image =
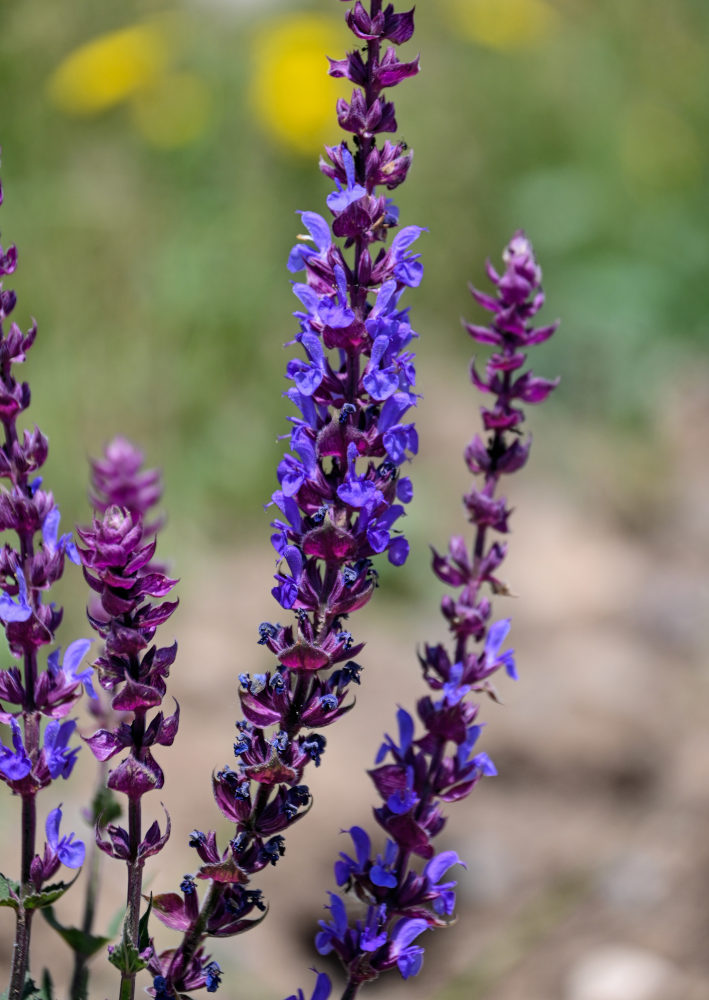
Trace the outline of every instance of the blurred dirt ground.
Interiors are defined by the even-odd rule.
[[[530,467],[510,492],[515,511],[506,577],[518,598],[497,607],[496,617],[512,614],[520,681],[499,683],[505,705],[485,704],[483,745],[496,762],[500,776],[482,782],[467,801],[454,805],[439,847],[456,849],[469,866],[460,876],[458,919],[453,928],[427,935],[424,970],[405,985],[393,974],[371,987],[371,996],[485,1000],[705,1000],[709,995],[709,837],[709,669],[706,631],[709,473],[706,457],[709,405],[706,372],[691,372],[678,381],[645,439],[634,433],[611,440],[558,421],[539,424]],[[324,764],[309,777],[316,805],[289,837],[286,857],[259,881],[272,907],[264,924],[244,937],[214,944],[213,954],[224,970],[223,997],[273,1000],[313,984],[309,966],[332,970],[309,944],[332,882],[332,859],[347,845],[339,830],[368,820],[374,792],[363,770],[371,764],[383,731],[392,728],[395,703],[411,707],[422,690],[414,653],[417,643],[445,635],[436,610],[440,590],[431,583],[387,600],[382,591],[352,626],[368,644],[360,660],[366,666],[356,708],[329,732]],[[173,838],[149,872],[149,888],[168,892],[193,865],[187,834],[217,821],[209,781],[211,769],[230,760],[238,671],[263,669],[267,659],[255,643],[257,623],[274,613],[267,589],[273,560],[261,536],[240,552],[193,555],[180,585],[181,606],[175,627],[181,650],[170,686],[183,711],[179,739],[161,758],[168,778],[162,798],[173,819]],[[413,521],[414,537],[432,534],[443,544],[450,512],[462,532],[456,496],[466,484],[459,458],[463,436],[450,435],[452,405],[460,428],[474,423],[474,410],[462,394],[427,412],[426,462],[413,473],[425,516]],[[33,969],[67,956],[38,919]],[[119,864],[104,866],[107,895],[100,920],[113,917],[124,886]],[[114,972],[97,970],[91,997],[116,996]],[[0,923],[1,953],[9,957],[13,931],[9,914]],[[66,788],[65,814],[76,819],[79,804],[76,781]],[[5,843],[16,825],[12,802],[0,818]],[[56,909],[69,921],[75,891]],[[7,850],[1,867],[15,871],[14,851]],[[150,815],[161,819],[157,795]],[[171,937],[155,924],[159,941]],[[88,753],[80,764],[90,776]],[[56,995],[64,998],[61,974]]]

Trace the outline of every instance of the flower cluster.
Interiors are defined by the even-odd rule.
[[[413,494],[411,482],[399,469],[418,449],[416,430],[405,414],[416,403],[413,357],[408,348],[415,334],[399,298],[422,280],[422,264],[410,248],[423,230],[414,226],[403,228],[386,247],[390,230],[398,226],[398,209],[378,189],[394,189],[405,179],[413,156],[402,144],[377,144],[376,136],[396,129],[393,104],[382,93],[418,71],[418,62],[400,63],[392,46],[382,53],[382,44],[406,42],[413,34],[413,13],[366,12],[359,2],[345,17],[359,44],[366,41],[366,58],[357,50],[331,65],[331,75],[349,78],[356,86],[351,102],[338,103],[338,120],[353,140],[328,149],[320,168],[336,185],[326,200],[332,221],[312,212],[300,213],[307,233],[292,250],[287,263],[292,274],[305,273],[293,289],[303,308],[294,313],[300,328],[293,339],[305,356],[288,362],[286,375],[293,384],[286,394],[299,413],[291,418],[290,449],[278,466],[272,541],[279,560],[272,594],[283,609],[296,615],[292,624],[261,623],[258,639],[279,661],[272,671],[239,674],[243,720],[238,722],[234,749],[238,768],[223,767],[213,778],[214,796],[222,814],[236,826],[236,835],[221,853],[212,834],[194,831],[191,841],[202,863],[195,877],[213,882],[200,910],[196,905],[193,882],[183,882],[182,893],[158,896],[153,903],[159,919],[184,931],[183,946],[152,961],[156,994],[206,985],[207,958],[196,949],[204,937],[238,933],[262,918],[248,915],[262,906],[260,893],[244,889],[250,877],[279,860],[285,850],[284,831],[308,812],[312,796],[302,777],[308,764],[319,766],[327,741],[316,729],[332,724],[353,706],[346,698],[362,669],[355,659],[361,650],[343,620],[369,601],[378,579],[371,559],[385,551],[392,565],[404,564],[410,546],[396,526]]]
[[[77,722],[67,718],[85,686],[91,691],[90,669],[79,669],[90,642],[81,639],[69,645],[62,660],[59,648],[48,655],[46,669],[41,669],[38,656],[40,648],[54,643],[56,630],[62,619],[62,611],[53,603],[44,603],[42,596],[62,576],[66,558],[78,563],[77,553],[70,534],[59,535],[60,513],[51,492],[43,489],[40,471],[48,456],[48,440],[38,427],[20,430],[16,421],[30,406],[29,384],[16,380],[14,367],[24,362],[37,334],[35,324],[25,333],[10,318],[16,304],[15,292],[4,289],[0,281],[0,420],[4,432],[0,450],[0,479],[7,481],[0,491],[0,530],[16,535],[16,541],[5,540],[0,552],[0,618],[11,654],[21,665],[0,670],[0,721],[10,725],[12,748],[0,743],[0,777],[22,801],[23,828],[20,890],[13,901],[21,931],[13,954],[12,989],[22,988],[27,964],[31,912],[24,909],[25,892],[36,892],[62,863],[78,868],[83,862],[84,846],[70,834],[59,840],[60,808],[49,813],[46,826],[47,836],[43,856],[35,854],[36,824],[36,794],[54,780],[71,775],[79,748],[69,746]],[[16,247],[0,248],[0,278],[14,273],[17,262]],[[48,719],[42,734],[41,717]],[[4,198],[0,184],[0,205]]]
[[[177,652],[177,646],[159,648],[152,643],[157,627],[169,618],[177,606],[177,602],[152,603],[168,595],[177,582],[160,573],[144,571],[155,553],[155,541],[145,543],[141,520],[124,508],[112,506],[100,517],[94,518],[91,528],[77,529],[82,545],[80,552],[87,582],[99,596],[105,619],[89,615],[89,620],[104,641],[104,648],[94,663],[100,685],[112,695],[113,711],[134,714],[131,723],[120,722],[114,731],[100,730],[86,740],[98,761],[105,761],[126,750],[128,754],[109,775],[108,786],[134,800],[163,785],[163,773],[149,749],[156,744],[171,745],[177,731],[180,710],[166,717],[160,710],[148,724],[147,712],[161,706],[166,690],[166,679]],[[125,831],[113,831],[114,846],[105,845],[107,853],[123,857],[123,848],[118,846],[127,835]]]
[[[142,797],[165,782],[154,748],[173,744],[179,725],[179,704],[171,714],[162,706],[178,646],[160,647],[154,637],[178,605],[168,598],[177,583],[154,558],[161,519],[152,513],[161,496],[160,473],[143,467],[143,455],[124,438],[115,438],[92,465],[92,525],[79,529],[80,548],[59,531],[60,513],[38,474],[47,457],[47,440],[39,429],[18,431],[17,418],[29,408],[30,390],[14,376],[36,336],[7,321],[16,297],[0,285],[0,479],[0,526],[17,537],[0,548],[0,619],[17,666],[0,671],[0,721],[9,727],[9,745],[0,742],[0,777],[21,800],[22,875],[18,883],[0,874],[0,896],[18,915],[9,1000],[40,998],[27,974],[32,910],[51,905],[69,886],[47,883],[63,865],[76,869],[84,863],[84,843],[60,832],[62,806],[48,812],[44,853],[35,853],[37,791],[71,773],[79,750],[70,744],[77,723],[68,716],[84,688],[91,697],[96,732],[84,738],[98,763],[99,790],[92,807],[96,827],[82,928],[64,928],[50,912],[47,918],[76,952],[71,996],[88,996],[88,959],[108,941],[93,934],[100,851],[127,864],[127,912],[121,940],[108,946],[109,960],[121,973],[120,997],[134,1000],[137,972],[149,970],[154,1000],[185,1000],[197,990],[215,993],[223,971],[208,952],[207,939],[232,937],[261,923],[268,908],[252,879],[285,855],[287,830],[307,814],[313,802],[305,772],[320,765],[327,746],[322,730],[352,709],[351,686],[360,684],[362,644],[351,634],[349,616],[368,602],[377,586],[376,556],[401,567],[410,550],[400,525],[414,490],[402,467],[418,452],[418,437],[409,412],[417,401],[412,329],[402,297],[422,281],[418,226],[399,227],[399,210],[389,196],[406,178],[413,158],[405,143],[383,138],[398,129],[390,89],[419,72],[418,58],[401,62],[396,49],[414,35],[414,11],[399,12],[381,0],[344,0],[355,47],[341,60],[330,59],[330,75],[350,82],[354,89],[335,109],[347,139],[327,149],[319,167],[334,186],[326,201],[329,217],[301,212],[303,230],[287,261],[299,307],[285,394],[293,407],[288,450],[278,465],[271,539],[277,558],[273,594],[285,623],[261,622],[256,641],[275,658],[264,672],[238,673],[238,693],[243,717],[237,722],[233,761],[211,777],[215,804],[235,831],[224,847],[214,831],[192,830],[188,841],[198,860],[177,891],[156,895],[142,908],[142,874],[145,861],[162,850],[170,835],[170,817],[143,828]],[[455,535],[446,554],[433,553],[434,574],[457,592],[440,603],[453,641],[424,646],[419,658],[428,691],[412,713],[399,707],[396,736],[386,734],[370,774],[381,801],[373,813],[383,833],[381,846],[359,825],[348,830],[352,844],[335,862],[336,886],[315,941],[319,954],[337,954],[348,978],[342,1000],[352,1000],[364,983],[395,967],[405,979],[418,974],[424,960],[420,934],[451,922],[457,884],[448,873],[463,862],[454,851],[437,849],[435,839],[446,825],[445,804],[461,799],[496,767],[476,746],[482,730],[476,695],[495,692],[491,679],[501,668],[516,679],[514,651],[505,648],[510,619],[493,620],[490,596],[508,593],[499,575],[510,513],[505,497],[497,495],[500,479],[525,465],[531,445],[520,437],[524,403],[540,403],[556,385],[525,370],[527,348],[550,337],[557,325],[535,328],[532,321],[543,303],[541,275],[527,238],[520,231],[505,250],[503,274],[487,267],[498,294],[472,293],[493,316],[489,326],[467,325],[473,339],[494,349],[482,374],[472,366],[472,384],[494,398],[481,410],[486,440],[477,435],[464,452],[469,471],[483,480],[463,497],[475,533],[472,545]],[[39,647],[53,644],[62,611],[41,597],[61,576],[66,558],[81,564],[92,593],[87,618],[103,642],[91,667],[84,667],[88,638],[51,650],[41,671]],[[151,913],[182,937],[176,946],[158,952],[147,928]],[[0,278],[15,272],[17,251],[0,247]],[[310,1000],[327,1000],[332,989],[328,975],[318,973]],[[127,825],[119,825],[113,791],[127,797]],[[349,912],[346,892],[362,906]],[[48,975],[40,994],[52,992]],[[306,1000],[301,989],[288,1000]]]
[[[93,508],[104,515],[112,505],[127,509],[134,521],[142,523],[143,540],[153,538],[162,525],[162,518],[157,517],[151,522],[147,520],[153,507],[158,504],[162,496],[161,474],[159,469],[143,469],[144,456],[141,451],[125,438],[118,435],[107,445],[100,459],[91,460],[91,478],[90,501]]]
[[[463,499],[476,535],[470,551],[463,537],[454,537],[447,557],[434,553],[433,568],[438,578],[461,591],[442,600],[442,612],[452,632],[452,653],[442,644],[426,645],[420,657],[423,675],[432,693],[420,699],[416,711],[424,732],[416,738],[414,717],[401,707],[398,712],[398,738],[386,735],[370,774],[382,802],[373,814],[387,836],[383,851],[375,855],[367,831],[355,825],[349,832],[354,845],[353,857],[343,852],[335,865],[336,884],[368,904],[364,917],[351,922],[341,896],[331,893],[330,920],[321,922],[315,945],[321,954],[336,952],[348,975],[345,997],[354,997],[361,984],[396,966],[405,979],[420,971],[424,949],[415,941],[424,930],[447,924],[454,911],[456,882],[445,879],[449,868],[462,863],[454,851],[435,852],[433,841],[446,824],[443,805],[466,797],[483,776],[497,773],[487,753],[475,751],[482,727],[476,722],[479,706],[467,697],[472,692],[493,691],[489,678],[503,667],[512,678],[517,678],[513,650],[501,651],[509,630],[509,618],[490,623],[492,606],[480,590],[486,582],[494,595],[506,590],[495,574],[505,555],[505,545],[487,538],[488,530],[507,533],[509,511],[504,497],[494,496],[500,477],[524,466],[531,444],[521,444],[516,434],[524,415],[518,402],[539,403],[557,384],[521,371],[527,347],[550,337],[557,325],[535,329],[530,322],[545,300],[540,286],[541,274],[528,239],[520,232],[515,235],[504,253],[506,268],[502,277],[489,266],[489,275],[497,287],[497,298],[473,291],[476,300],[495,314],[490,327],[466,326],[477,341],[495,346],[483,379],[472,369],[473,384],[494,397],[493,405],[481,410],[488,441],[476,436],[465,452],[470,471],[485,478],[481,489],[473,488]],[[420,872],[412,862],[417,857],[426,861]]]

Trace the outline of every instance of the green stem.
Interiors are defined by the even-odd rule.
[[[94,837],[89,848],[88,873],[82,923],[82,932],[88,936],[92,933],[97,900],[99,895],[101,854],[99,850]],[[81,1000],[88,995],[88,957],[77,950],[74,955],[74,966],[70,988],[70,1000]],[[97,792],[104,787],[107,768],[106,764],[102,764],[99,768],[97,787]]]

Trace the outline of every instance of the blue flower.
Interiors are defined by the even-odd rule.
[[[359,945],[361,950],[365,952],[375,952],[387,942],[387,932],[386,928],[387,916],[387,909],[385,905],[379,906],[369,906],[364,926],[361,930]],[[378,931],[381,925],[382,930]]]
[[[299,582],[303,572],[303,561],[301,553],[295,546],[287,545],[282,554],[285,559],[291,572],[292,576],[288,577],[281,573],[275,574],[275,578],[278,582],[278,586],[273,588],[271,592],[284,609],[292,608],[297,598]]]
[[[453,913],[455,902],[455,888],[457,883],[453,881],[444,883],[438,881],[452,866],[457,864],[467,868],[454,851],[444,851],[433,857],[424,867],[423,874],[431,883],[431,891],[436,893],[433,902],[433,907],[436,913],[449,916]]]
[[[332,986],[329,977],[324,973],[318,973],[316,983],[311,1000],[327,1000],[330,996]],[[297,993],[290,996],[285,1000],[306,1000],[302,990],[299,988]],[[318,971],[314,969],[312,971]]]
[[[14,718],[9,719],[12,732],[13,745],[16,752],[12,752],[0,742],[0,771],[8,780],[19,780],[27,776],[31,770],[31,762],[24,748],[20,726]]]
[[[389,338],[384,335],[376,337],[372,346],[370,359],[362,380],[364,387],[372,398],[378,401],[384,401],[399,388],[399,376],[398,367],[394,362],[382,367],[382,363],[388,362],[386,355],[390,346]]]
[[[413,740],[414,728],[414,721],[411,715],[403,708],[399,708],[397,712],[400,745],[398,747],[389,735],[385,734],[384,740],[376,756],[375,763],[379,764],[385,757],[387,752],[391,752],[396,760],[403,758],[411,745]]]
[[[370,839],[365,830],[358,826],[354,826],[348,831],[355,847],[356,861],[344,852],[340,852],[339,860],[335,862],[334,869],[335,878],[338,886],[344,885],[352,874],[363,874],[370,855]]]
[[[6,624],[13,622],[19,622],[26,621],[32,613],[32,609],[27,599],[27,588],[25,578],[19,565],[15,570],[15,575],[18,587],[18,596],[16,602],[4,591],[0,596],[0,621]]]
[[[423,919],[410,919],[404,918],[396,924],[391,943],[391,957],[395,958],[401,974],[404,980],[419,973],[422,966],[424,950],[421,946],[412,946],[411,942],[428,927],[427,921]]]
[[[330,899],[330,905],[325,908],[330,910],[332,917],[332,924],[325,921],[319,921],[320,930],[315,939],[315,946],[319,954],[325,955],[333,951],[333,941],[343,942],[348,929],[348,922],[344,904],[340,897],[333,893],[329,893]]]
[[[220,967],[216,961],[210,961],[204,969],[206,980],[205,978],[206,991],[212,993],[216,992],[221,984],[221,977],[222,973]]]
[[[344,211],[349,205],[365,196],[367,192],[365,188],[355,182],[355,168],[353,158],[349,150],[343,148],[342,159],[346,174],[346,187],[343,189],[339,181],[335,180],[337,191],[330,194],[326,200],[326,204],[335,215]]]
[[[404,228],[395,236],[390,250],[394,263],[394,275],[398,281],[410,287],[418,287],[423,277],[423,266],[420,262],[420,255],[408,253],[408,247],[426,230],[420,227],[412,225]]]
[[[397,519],[404,514],[404,509],[399,505],[394,505],[386,510],[385,512],[369,524],[366,529],[367,539],[374,552],[379,553],[384,551],[391,541],[390,530]]]
[[[80,748],[69,749],[67,744],[76,726],[76,721],[70,720],[61,723],[57,720],[50,720],[46,727],[44,735],[44,749],[47,766],[52,778],[56,779],[60,776],[67,779],[70,775],[75,763]]]
[[[68,558],[77,565],[81,564],[79,555],[70,533],[66,533],[58,539],[58,529],[61,516],[59,509],[55,505],[45,518],[42,527],[43,547],[50,556],[59,551],[65,553]]]
[[[476,769],[486,776],[496,776],[498,772],[493,762],[486,752],[481,752],[472,759],[472,762]]]
[[[414,777],[414,768],[409,765],[406,769],[406,784],[405,788],[400,789],[391,794],[387,800],[387,806],[395,815],[402,815],[408,813],[420,800],[413,787]]]
[[[82,841],[74,840],[74,832],[59,839],[59,828],[62,816],[61,805],[49,813],[46,822],[46,833],[47,843],[63,864],[69,868],[75,869],[83,866],[85,855],[85,846]]]
[[[397,876],[393,873],[392,869],[396,861],[398,850],[396,843],[390,840],[387,840],[384,857],[377,855],[377,859],[370,872],[370,878],[373,884],[381,887],[390,888],[395,888],[398,883]]]
[[[70,683],[82,683],[90,697],[95,699],[98,697],[92,683],[93,669],[89,667],[82,671],[77,671],[91,644],[91,640],[85,639],[78,639],[69,645],[66,650],[61,665],[59,663],[60,649],[53,651],[47,658],[49,669],[53,677],[61,669]]]
[[[491,672],[504,664],[507,673],[511,679],[518,680],[514,657],[514,651],[510,650],[500,655],[499,650],[510,629],[510,618],[495,622],[490,628],[486,639],[484,653],[486,672]]]
[[[309,364],[299,359],[293,359],[287,363],[287,376],[295,381],[297,388],[303,396],[311,396],[321,384],[325,373],[325,362],[323,350],[320,340],[314,333],[304,333],[298,337],[310,360]]]
[[[332,242],[329,226],[325,220],[315,212],[300,212],[302,220],[321,255],[326,253]],[[298,243],[292,249],[289,255],[287,267],[291,273],[295,273],[303,269],[308,258],[319,255],[312,247],[303,243]]]
[[[406,459],[406,451],[416,455],[418,451],[418,434],[413,423],[410,424],[399,424],[386,431],[383,436],[384,446],[390,459],[398,465],[402,464]]]
[[[364,475],[360,476],[356,475],[356,460],[358,456],[357,446],[352,441],[348,446],[348,471],[345,481],[337,490],[338,497],[345,503],[354,508],[364,508],[371,514],[384,499],[383,495],[371,480],[366,479]]]
[[[454,705],[459,703],[462,699],[470,690],[470,685],[460,685],[463,672],[463,664],[459,662],[452,665],[450,671],[448,680],[443,686],[444,700],[449,705]]]

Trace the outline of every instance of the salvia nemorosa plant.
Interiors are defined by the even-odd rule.
[[[96,788],[88,818],[99,830],[89,851],[81,932],[83,947],[75,949],[71,996],[85,996],[88,986],[88,960],[102,940],[93,936],[93,927],[100,886],[100,851],[126,862],[128,875],[128,911],[127,936],[121,947],[112,953],[112,959],[122,972],[131,973],[129,952],[139,944],[135,936],[140,900],[140,870],[147,857],[158,852],[168,839],[170,825],[161,839],[158,825],[153,824],[141,842],[139,824],[133,831],[138,847],[131,859],[131,823],[136,824],[135,809],[129,808],[129,832],[112,823],[123,813],[111,790],[124,791],[117,776],[110,777],[109,763],[116,754],[130,745],[133,756],[149,746],[152,736],[157,743],[171,742],[177,729],[178,715],[165,720],[160,712],[141,739],[139,711],[126,709],[126,689],[116,692],[116,684],[102,681],[89,707],[97,732],[87,740],[97,760]],[[155,596],[154,585],[160,581],[163,594],[169,592],[173,582],[164,577],[163,568],[154,562],[149,544],[161,526],[163,520],[152,512],[162,497],[161,473],[156,469],[143,469],[143,454],[125,438],[117,437],[108,444],[102,457],[91,461],[90,502],[96,514],[106,522],[109,517],[129,518],[135,530],[133,538],[134,550],[141,553],[135,575],[127,575],[119,570],[122,583],[106,574],[85,572],[92,589],[88,611],[91,624],[106,640],[106,648],[96,664],[101,679],[110,676],[101,672],[117,649],[110,639],[111,628],[121,624],[116,617],[116,609],[103,585],[118,587],[119,597],[129,597],[126,588],[137,598],[141,593],[130,583],[139,573],[153,590],[148,596]],[[166,674],[175,649],[157,651]],[[162,772],[154,767],[155,789],[162,786]],[[126,991],[133,990],[133,978],[129,975],[123,979]],[[150,631],[141,625],[142,638],[149,641]],[[84,562],[90,565],[92,548],[90,544]],[[142,959],[133,957],[132,966],[144,965]],[[105,827],[111,839],[105,840],[99,833]],[[124,554],[120,548],[115,553],[121,563]]]
[[[2,902],[16,911],[16,934],[10,985],[11,997],[22,995],[28,966],[32,920],[35,910],[56,900],[67,887],[62,883],[47,885],[62,865],[78,869],[84,861],[85,845],[71,834],[60,835],[61,805],[51,810],[45,820],[46,841],[41,854],[37,852],[37,795],[54,781],[70,777],[79,747],[70,745],[77,721],[68,718],[85,687],[91,692],[91,668],[79,669],[90,642],[77,639],[63,653],[58,647],[43,658],[42,647],[55,645],[55,633],[62,620],[62,610],[42,597],[62,575],[66,558],[79,562],[70,534],[59,535],[60,513],[52,494],[44,488],[40,472],[48,456],[48,439],[38,427],[19,429],[16,422],[30,406],[29,384],[16,380],[16,366],[24,362],[37,334],[34,322],[26,334],[10,317],[16,305],[16,293],[0,285],[0,418],[4,433],[0,453],[0,529],[5,532],[0,557],[0,616],[10,653],[18,664],[0,671],[0,720],[9,726],[13,748],[0,743],[0,777],[21,802],[20,832],[21,870],[18,882],[2,875]],[[0,278],[13,274],[18,259],[15,246],[0,249]]]
[[[350,915],[340,894],[330,893],[330,920],[321,922],[315,945],[321,954],[336,953],[348,977],[342,1000],[353,998],[363,984],[396,967],[405,979],[420,972],[424,950],[417,938],[426,930],[447,925],[454,913],[456,884],[446,873],[462,861],[453,850],[436,852],[433,841],[445,826],[444,804],[467,797],[482,776],[497,773],[487,753],[475,751],[481,731],[475,695],[494,692],[490,678],[503,667],[511,678],[517,677],[513,650],[501,651],[510,628],[509,618],[493,622],[491,595],[504,595],[508,590],[498,574],[507,546],[497,537],[507,535],[510,512],[505,497],[496,495],[502,477],[519,470],[527,462],[531,441],[522,441],[519,428],[525,417],[519,404],[543,402],[556,384],[524,369],[527,348],[551,337],[557,325],[535,328],[531,321],[544,302],[540,272],[528,239],[519,231],[504,251],[505,272],[500,276],[490,265],[487,270],[498,291],[495,298],[473,289],[475,300],[495,315],[489,326],[466,325],[474,340],[494,348],[483,377],[472,364],[472,384],[493,397],[492,405],[480,407],[487,440],[476,435],[464,452],[469,471],[483,481],[464,495],[463,502],[474,531],[472,542],[455,535],[445,556],[433,551],[433,572],[458,594],[445,596],[440,607],[451,633],[451,644],[426,644],[419,657],[424,679],[431,692],[416,703],[419,731],[412,715],[402,707],[397,712],[398,738],[386,734],[370,774],[381,801],[373,813],[386,838],[382,850],[374,852],[369,834],[360,826],[350,828],[354,856],[342,852],[334,868],[337,886],[360,902],[363,913]],[[326,976],[319,974],[313,1000],[325,1000],[330,991]]]
[[[306,233],[290,253],[288,269],[304,278],[293,285],[301,306],[294,340],[304,355],[287,363],[288,398],[298,412],[291,418],[290,449],[278,466],[272,541],[279,561],[273,595],[291,623],[261,623],[258,640],[277,660],[269,671],[239,674],[243,719],[237,723],[236,768],[225,767],[213,777],[215,799],[223,815],[235,825],[235,837],[220,851],[213,832],[194,831],[190,840],[202,863],[195,878],[211,882],[200,906],[194,878],[182,881],[182,892],[157,895],[152,902],[158,918],[184,933],[182,945],[150,960],[158,997],[214,984],[215,965],[202,950],[206,937],[234,935],[260,922],[264,905],[260,891],[246,888],[261,869],[276,864],[285,850],[285,832],[309,810],[312,795],[302,779],[307,766],[319,766],[327,741],[319,731],[348,712],[350,685],[360,683],[359,644],[354,640],[346,617],[369,601],[378,580],[372,558],[385,551],[392,565],[405,563],[409,543],[396,526],[412,496],[412,484],[399,469],[418,450],[417,434],[405,415],[416,402],[413,356],[407,348],[416,335],[400,302],[403,291],[420,283],[423,267],[410,247],[423,230],[413,225],[399,230],[398,210],[387,194],[405,180],[413,156],[403,145],[378,138],[397,129],[394,108],[383,92],[418,72],[418,61],[399,62],[394,46],[413,36],[413,11],[399,14],[374,2],[368,15],[360,3],[345,16],[358,47],[341,61],[330,60],[330,75],[348,78],[355,86],[351,99],[337,102],[338,121],[350,138],[327,150],[320,168],[336,185],[326,200],[331,220],[312,212],[300,213]]]
[[[60,806],[48,813],[44,855],[35,854],[36,792],[54,779],[69,776],[78,749],[68,747],[76,722],[63,720],[86,687],[95,724],[84,737],[98,762],[99,784],[92,811],[97,849],[126,864],[126,920],[108,955],[120,972],[119,1000],[133,1000],[139,971],[148,968],[155,1000],[186,1000],[198,990],[217,991],[223,971],[209,953],[208,938],[228,938],[261,924],[268,907],[253,878],[284,855],[287,831],[313,804],[305,770],[319,766],[326,748],[325,729],[353,707],[363,645],[352,635],[350,616],[369,601],[377,585],[376,557],[385,554],[394,567],[405,564],[409,545],[399,525],[414,491],[402,468],[418,450],[417,432],[408,414],[417,399],[406,291],[419,285],[423,267],[412,246],[424,230],[399,224],[399,211],[389,196],[406,178],[413,158],[405,143],[389,138],[398,129],[390,90],[419,71],[418,59],[399,61],[396,48],[414,35],[414,11],[397,12],[392,4],[345,0],[354,47],[342,60],[330,59],[330,75],[350,81],[354,91],[335,109],[346,139],[326,149],[319,168],[335,186],[326,200],[327,214],[300,212],[303,231],[287,259],[299,305],[286,395],[293,407],[288,451],[278,465],[271,540],[276,553],[275,597],[281,622],[261,622],[256,641],[273,659],[235,677],[242,714],[233,747],[235,762],[212,775],[213,798],[234,832],[222,847],[214,831],[193,830],[187,838],[199,861],[175,891],[143,897],[143,865],[163,848],[170,834],[170,819],[144,827],[142,799],[165,780],[154,749],[174,742],[180,709],[163,705],[177,646],[159,647],[154,636],[177,606],[168,598],[176,583],[154,559],[159,520],[152,512],[162,495],[159,472],[143,469],[141,452],[118,437],[92,465],[92,525],[78,530],[80,549],[58,531],[59,512],[36,474],[46,459],[47,441],[38,429],[17,431],[16,419],[29,406],[29,390],[11,374],[35,338],[3,323],[15,305],[13,293],[0,290],[0,418],[5,429],[0,475],[11,482],[0,495],[0,525],[18,538],[0,551],[0,614],[11,653],[22,665],[0,673],[0,720],[9,724],[12,749],[0,744],[0,775],[22,802],[22,874],[18,883],[2,877],[0,899],[17,912],[17,933],[9,1000],[53,1000],[49,978],[39,992],[27,977],[31,916],[35,908],[49,906],[68,886],[48,883],[62,863],[75,869],[84,863],[84,844],[59,832]],[[455,536],[445,557],[434,553],[434,573],[459,592],[441,603],[453,641],[424,648],[419,659],[431,693],[417,702],[420,733],[410,712],[398,709],[398,738],[386,736],[371,774],[381,801],[374,814],[385,835],[379,850],[363,827],[352,827],[353,854],[342,853],[334,868],[338,886],[364,907],[356,915],[335,892],[315,942],[320,954],[336,952],[346,971],[343,999],[354,997],[364,983],[395,966],[406,979],[422,967],[421,932],[448,923],[455,907],[455,884],[447,874],[460,858],[433,845],[445,822],[443,804],[462,798],[495,766],[476,746],[480,731],[475,694],[495,692],[490,679],[502,666],[515,678],[514,653],[503,649],[510,620],[493,621],[490,595],[507,592],[498,574],[510,510],[497,491],[501,478],[525,465],[530,445],[521,439],[522,403],[539,403],[555,385],[524,370],[527,347],[548,338],[556,327],[534,328],[531,321],[543,303],[539,271],[527,239],[519,232],[506,249],[504,275],[488,269],[498,296],[472,293],[494,315],[490,326],[467,326],[474,339],[494,348],[483,377],[472,367],[473,384],[494,397],[482,412],[487,441],[476,436],[465,453],[469,469],[483,481],[463,498],[474,530],[472,546]],[[91,668],[79,669],[90,644],[85,638],[48,654],[46,671],[38,669],[38,647],[52,643],[62,613],[40,596],[62,573],[65,557],[81,562],[91,593],[87,617],[102,642]],[[88,958],[106,942],[93,936],[99,854],[91,854],[82,929],[66,929],[48,916],[76,953],[70,1000],[88,1000]],[[176,945],[160,952],[153,940],[154,916],[181,935]],[[319,972],[311,1000],[326,1000],[332,989],[328,975]],[[13,273],[17,254],[0,250],[0,275]],[[125,825],[113,794],[127,802]]]
[[[108,772],[107,788],[127,796],[128,827],[109,823],[103,838],[98,817],[97,844],[107,854],[127,865],[127,912],[122,943],[110,956],[121,972],[121,1000],[134,996],[136,974],[141,966],[139,924],[142,899],[142,874],[145,860],[161,851],[170,835],[169,816],[163,833],[155,820],[145,832],[142,823],[142,798],[147,792],[163,787],[164,775],[151,750],[157,745],[171,746],[179,725],[179,706],[167,716],[162,709],[168,675],[177,653],[177,644],[160,648],[153,642],[157,628],[173,614],[178,602],[163,600],[178,582],[150,566],[156,549],[155,526],[144,530],[143,513],[154,501],[160,485],[152,472],[140,476],[140,458],[126,442],[118,440],[108,447],[104,461],[93,464],[93,497],[98,509],[90,528],[79,528],[80,554],[87,582],[100,599],[99,613],[88,613],[90,623],[103,640],[104,646],[94,664],[100,686],[111,695],[112,726],[100,729],[85,740],[98,761],[105,762],[123,753],[121,761]],[[127,488],[121,489],[121,473],[126,464],[134,474]],[[108,501],[122,499],[123,507]]]

